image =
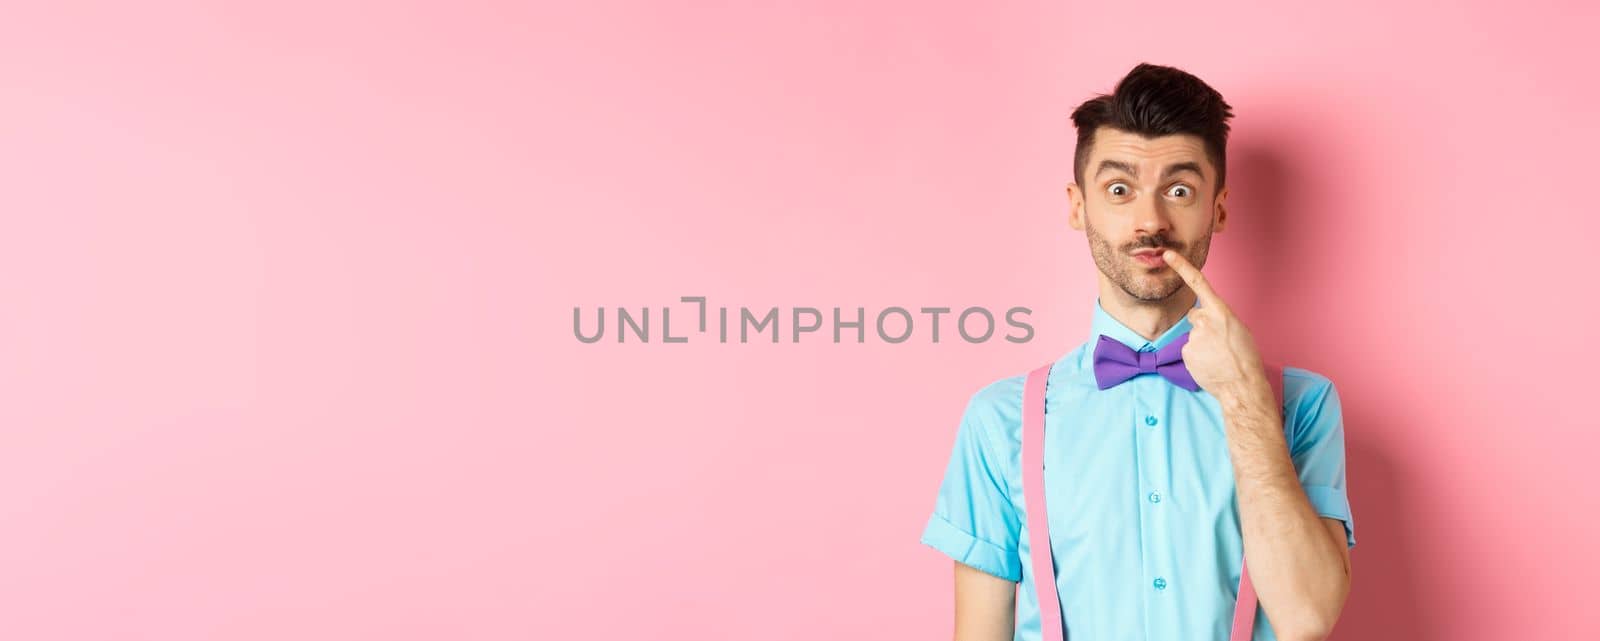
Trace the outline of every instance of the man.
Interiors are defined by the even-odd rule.
[[[1084,231],[1098,272],[1099,289],[1088,340],[1054,362],[1046,389],[1045,485],[1061,617],[1070,641],[1225,641],[1229,636],[1244,556],[1259,602],[1253,639],[1295,641],[1325,639],[1348,596],[1354,528],[1346,492],[1342,415],[1338,394],[1328,378],[1306,369],[1283,367],[1283,416],[1250,333],[1201,274],[1213,235],[1226,225],[1225,149],[1232,109],[1212,87],[1178,68],[1140,64],[1118,83],[1113,93],[1088,100],[1071,114],[1078,132],[1073,182],[1068,188],[1071,228]],[[955,638],[960,641],[1040,640],[1040,610],[1027,548],[1020,460],[1023,375],[990,382],[969,399],[931,518],[920,540],[955,559]],[[1097,366],[1112,351],[1159,352],[1188,335],[1166,358],[1180,352],[1190,385],[1168,368],[1121,378]]]

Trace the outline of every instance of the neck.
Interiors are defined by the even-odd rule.
[[[1099,300],[1101,306],[1109,315],[1141,335],[1146,340],[1155,340],[1180,321],[1195,304],[1197,298],[1192,289],[1184,286],[1164,300],[1150,301],[1142,300],[1134,297],[1102,277]]]

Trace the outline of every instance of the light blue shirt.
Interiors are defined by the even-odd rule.
[[[1056,361],[1049,378],[1046,397],[1046,488],[1051,500],[1048,517],[1063,617],[1070,641],[1228,640],[1240,577],[1243,546],[1232,465],[1219,404],[1206,390],[1191,392],[1153,373],[1141,374],[1107,390],[1098,390],[1092,371],[1093,346],[1102,333],[1140,351],[1157,351],[1190,330],[1187,318],[1150,342],[1106,313],[1097,298],[1088,340]],[[949,463],[921,541],[961,563],[1018,583],[1015,641],[1039,641],[1041,633],[1020,474],[1021,411],[1024,374],[986,384],[971,397],[960,422]],[[1317,514],[1344,521],[1348,547],[1355,546],[1354,527],[1346,491],[1343,427],[1339,397],[1330,379],[1306,369],[1284,366],[1285,434],[1297,476]],[[1257,607],[1254,641],[1277,640],[1262,609]]]

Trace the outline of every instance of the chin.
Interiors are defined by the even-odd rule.
[[[1150,302],[1163,300],[1172,294],[1161,290],[1156,290],[1144,288],[1123,288],[1137,299],[1143,301]]]
[[[1125,291],[1144,301],[1160,301],[1169,298],[1181,288],[1170,284],[1168,279],[1161,279],[1144,277],[1137,278],[1137,282],[1131,287],[1124,287]]]

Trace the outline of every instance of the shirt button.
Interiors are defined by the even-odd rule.
[[[1158,577],[1154,580],[1153,584],[1156,589],[1160,590],[1164,590],[1167,585],[1166,579]]]
[[[1152,415],[1147,415],[1144,420],[1148,426],[1155,426],[1158,422],[1157,418]]]
[[[1161,500],[1161,495],[1157,492],[1151,492],[1148,498],[1151,503],[1159,503]]]

